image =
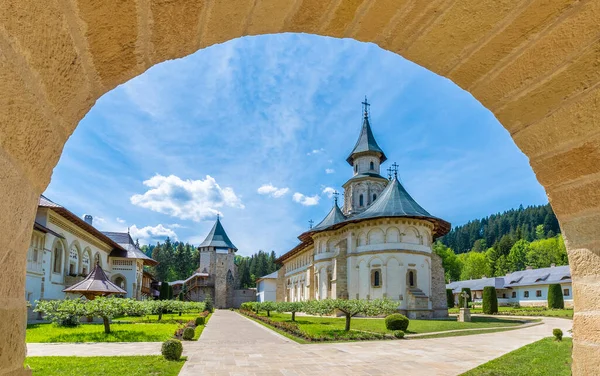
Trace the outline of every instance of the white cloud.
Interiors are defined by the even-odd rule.
[[[335,173],[335,170],[331,168],[326,168],[328,169],[325,169],[326,174],[331,174]]]
[[[117,217],[116,220],[118,223],[123,224],[127,221],[121,218]]]
[[[297,192],[293,194],[293,200],[296,202],[301,204],[305,206],[313,206],[318,204],[321,196],[317,195],[311,196],[307,196],[301,193]]]
[[[154,243],[158,241],[164,241],[167,236],[173,240],[177,240],[177,234],[171,229],[166,227],[161,224],[159,224],[155,226],[146,226],[139,229],[136,225],[132,225],[129,229],[131,237],[135,240],[138,238],[141,244],[149,244]]]
[[[336,192],[335,188],[331,187],[326,187],[322,190],[322,194],[328,195],[326,196],[329,198],[333,198],[333,194]]]
[[[270,184],[264,184],[260,187],[257,189],[257,193],[261,194],[262,195],[268,195],[275,198],[279,198],[285,195],[289,190],[290,189],[286,187],[284,188],[278,188],[269,183]]]
[[[318,149],[314,149],[311,151],[306,154],[308,155],[313,155],[323,153],[325,150],[322,148]]]
[[[205,180],[184,180],[174,175],[164,176],[158,174],[142,183],[150,189],[144,193],[131,196],[130,200],[132,204],[184,220],[192,220],[197,222],[206,219],[212,218],[221,213],[218,209],[226,206],[236,208],[245,208],[240,199],[235,193],[233,189],[229,187],[222,188],[211,176],[207,175]]]

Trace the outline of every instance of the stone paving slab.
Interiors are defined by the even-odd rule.
[[[552,328],[561,328],[566,336],[572,325],[572,320],[556,318],[543,318],[543,324],[527,328],[502,332],[455,337],[393,341],[383,341],[309,344],[301,345],[282,336],[232,311],[218,310],[212,316],[198,342],[184,342],[184,355],[189,357],[180,374],[184,376],[197,375],[260,376],[279,375],[325,375],[329,376],[378,375],[457,375],[504,354],[545,337],[551,336]],[[160,343],[95,343],[91,344],[28,344],[28,356],[58,355],[64,356],[135,355],[151,355],[160,353]]]

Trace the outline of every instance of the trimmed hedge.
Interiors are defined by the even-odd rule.
[[[193,340],[195,334],[195,330],[193,327],[189,327],[189,326],[184,329],[182,337],[185,340]]]
[[[161,348],[161,352],[165,359],[170,360],[179,360],[181,356],[183,350],[183,346],[181,341],[174,339],[170,339],[163,343]]]
[[[548,288],[548,296],[547,300],[549,309],[564,309],[564,301],[561,284],[550,284]]]
[[[405,332],[401,330],[397,330],[393,332],[394,337],[399,338],[397,339],[401,339],[404,338],[405,334]]]
[[[205,317],[202,317],[200,316],[195,319],[195,325],[198,326],[205,325]]]
[[[401,330],[402,331],[406,331],[409,325],[409,319],[405,316],[401,314],[394,314],[387,316],[385,319],[385,324],[387,329],[393,331]]]
[[[494,286],[485,286],[483,292],[483,298],[482,307],[483,313],[487,314],[491,314],[498,313],[498,303],[497,294],[496,290]]]
[[[467,292],[468,294],[467,303],[467,307],[469,307],[472,305],[470,304],[472,301],[472,296],[471,289],[469,288],[462,288],[461,293],[459,296],[459,308],[464,308],[464,300],[462,296],[462,292]]]
[[[553,330],[553,334],[555,338],[555,340],[560,341],[562,341],[563,335],[562,329],[556,328],[554,329]]]
[[[448,308],[453,308],[455,304],[454,299],[453,289],[446,289],[447,303]]]

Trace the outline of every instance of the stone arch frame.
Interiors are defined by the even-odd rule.
[[[61,238],[57,237],[53,240],[52,249],[52,253],[50,269],[52,274],[59,274],[64,275],[65,273],[66,262],[68,262],[67,251],[67,245],[65,240]],[[60,271],[56,272],[55,269],[55,263],[56,263],[55,259],[57,256],[55,251],[57,244],[61,246],[62,250],[60,257],[61,257],[59,264]]]
[[[367,232],[367,244],[381,244],[385,243],[386,239],[386,235],[384,231],[380,228],[376,227],[374,227]],[[380,233],[382,241],[379,243],[373,243],[372,240],[372,236],[376,233]]]
[[[411,225],[407,225],[403,227],[403,232],[400,234],[406,236],[409,232],[415,235],[417,242],[416,245],[423,244],[423,240],[420,232],[415,226]]]
[[[385,232],[385,242],[390,244],[391,232],[395,231],[397,233],[397,237],[398,243],[402,241],[401,230],[397,227],[392,225],[392,226],[387,227],[386,231]]]
[[[24,290],[26,253],[33,220],[13,221],[14,213],[33,213],[40,193],[44,191],[64,143],[82,117],[102,94],[160,62],[185,56],[201,48],[245,35],[290,32],[302,32],[372,42],[448,78],[469,92],[495,114],[519,147],[528,157],[540,183],[544,186],[559,220],[571,261],[574,286],[579,286],[575,301],[573,374],[577,376],[598,368],[597,347],[600,343],[600,333],[584,329],[600,313],[600,303],[596,298],[600,277],[600,200],[595,199],[600,187],[598,120],[599,77],[593,56],[600,26],[597,21],[597,1],[570,4],[558,1],[547,7],[535,1],[508,8],[499,3],[468,0],[460,6],[455,3],[356,1],[245,2],[240,5],[224,0],[205,2],[128,2],[116,11],[112,0],[90,6],[87,2],[50,3],[41,8],[32,0],[23,0],[16,7],[9,1],[2,4],[2,33],[0,37],[4,52],[1,76],[7,89],[0,98],[0,108],[10,108],[1,117],[0,165],[5,178],[0,187],[0,196],[12,198],[6,201],[0,220],[6,233],[19,234],[16,239],[5,239],[0,251],[0,258],[17,267],[0,277],[0,283],[10,282],[18,285],[0,299],[14,317],[24,317],[25,303],[15,304],[12,290]],[[7,333],[0,346],[14,349],[10,358],[0,359],[0,368],[12,373],[21,373],[25,350],[23,329],[13,325],[0,327],[0,332]],[[537,58],[551,46],[557,47],[543,61]],[[49,42],[39,47],[41,38]]]
[[[99,266],[104,269],[103,261],[102,258],[102,254],[100,251],[96,251],[93,256],[92,263],[93,265],[90,267],[95,267],[96,260],[97,261],[99,261]]]
[[[411,267],[407,269],[406,274],[406,284],[407,288],[416,287],[414,288],[419,288],[418,283],[418,278],[417,280],[418,272],[416,268],[417,267]],[[412,282],[414,283],[411,283],[411,272],[412,274]]]

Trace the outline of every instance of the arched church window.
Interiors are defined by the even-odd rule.
[[[370,170],[374,170],[374,163],[372,160],[370,163]]]
[[[100,262],[100,254],[98,253],[96,253],[94,259],[94,264],[98,264],[99,266]]]
[[[354,172],[356,173],[358,169],[358,165],[356,163],[354,166]]]
[[[363,206],[364,205],[364,201],[363,194],[360,194],[359,197],[359,206]]]
[[[375,201],[377,197],[377,195],[375,194],[373,194],[373,199],[371,200]]]
[[[371,283],[372,287],[381,287],[382,283],[381,278],[381,270],[379,269],[373,269],[371,273]]]
[[[415,285],[414,277],[414,273],[413,271],[409,271],[409,285],[410,287],[414,287]]]
[[[60,273],[61,271],[62,257],[63,253],[63,249],[62,245],[59,241],[54,250],[54,257],[53,272],[56,273]]]

